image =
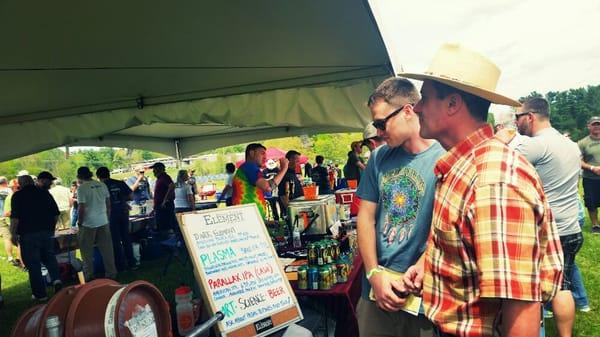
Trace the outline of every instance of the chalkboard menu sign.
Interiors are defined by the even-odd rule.
[[[292,289],[278,261],[277,255],[263,221],[254,204],[245,205],[202,211],[183,215],[181,229],[194,265],[195,273],[205,300],[213,314],[220,310],[226,317],[217,325],[222,336],[261,336],[270,334],[304,318]]]

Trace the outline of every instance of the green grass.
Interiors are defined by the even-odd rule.
[[[577,262],[583,275],[584,281],[592,309],[590,313],[577,313],[573,336],[600,336],[600,271],[596,264],[600,255],[600,236],[591,236],[590,231],[590,223],[587,217],[584,232],[585,242],[577,257]],[[2,278],[2,293],[5,299],[5,305],[0,310],[0,336],[8,336],[14,324],[23,311],[33,305],[30,299],[31,294],[28,281],[27,273],[20,270],[10,264],[3,258],[0,262],[0,274]],[[171,263],[167,275],[161,278],[162,269],[166,261],[162,259],[151,261],[143,261],[140,270],[133,272],[124,272],[119,274],[118,281],[122,283],[126,283],[136,280],[146,280],[157,286],[169,302],[173,303],[174,290],[182,283],[192,285],[196,284],[193,274],[192,266],[189,262],[184,266],[176,261]],[[553,319],[546,319],[546,336],[552,337],[557,336]],[[4,252],[3,245],[0,241],[0,251]],[[194,293],[198,296],[197,285]]]
[[[118,281],[123,284],[131,282],[135,280],[145,280],[153,284],[159,288],[165,297],[170,303],[174,304],[174,290],[183,283],[192,286],[195,290],[196,297],[200,296],[198,291],[193,273],[192,264],[188,261],[185,266],[174,258],[168,269],[167,275],[161,278],[162,271],[167,259],[162,257],[161,259],[150,261],[142,261],[141,268],[137,271],[122,272],[118,276]],[[34,305],[31,299],[31,293],[29,285],[27,273],[11,265],[3,258],[0,262],[0,274],[2,277],[2,295],[4,296],[5,304],[0,310],[0,336],[9,336],[14,324],[20,315],[28,308]],[[3,243],[0,241],[0,250],[4,253]],[[49,296],[53,292],[49,290]]]

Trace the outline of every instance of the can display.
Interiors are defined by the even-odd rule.
[[[308,288],[312,290],[318,290],[319,288],[319,272],[317,267],[310,267],[308,270]]]
[[[300,266],[298,269],[298,278],[297,283],[298,289],[302,289],[304,290],[308,289],[308,267],[306,266]]]
[[[331,289],[331,271],[329,267],[327,266],[323,266],[319,268],[319,279],[318,283],[319,287],[319,290],[327,290]]]

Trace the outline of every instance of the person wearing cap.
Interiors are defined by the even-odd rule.
[[[78,234],[78,238],[81,254],[83,261],[83,270],[85,279],[90,280],[95,276],[94,267],[94,246],[96,246],[100,252],[104,266],[106,278],[115,279],[117,275],[114,256],[111,231],[109,226],[110,212],[111,208],[109,191],[107,187],[104,183],[92,179],[93,175],[88,167],[83,166],[78,168],[77,173],[77,177],[80,181],[80,185],[77,190],[78,217],[77,224],[79,228]]]
[[[101,167],[96,170],[96,176],[98,180],[105,184],[108,190],[110,197],[110,208],[109,225],[111,234],[114,258],[117,271],[123,271],[127,269],[136,270],[137,266],[136,260],[133,253],[132,241],[129,232],[129,207],[128,203],[132,198],[132,192],[128,185],[121,180],[112,179],[110,176],[110,170],[106,167]]]
[[[232,205],[251,204],[255,204],[262,218],[265,219],[267,214],[266,203],[264,192],[271,192],[282,180],[288,168],[288,160],[284,158],[279,159],[280,167],[280,171],[273,179],[268,180],[263,177],[260,171],[266,160],[266,149],[262,144],[256,143],[251,143],[246,146],[245,153],[245,161],[236,171],[233,178],[232,201]]]
[[[526,100],[514,117],[520,134],[526,136],[522,138],[516,150],[524,155],[535,168],[543,184],[543,188],[556,223],[563,252],[564,265],[563,270],[563,280],[561,288],[552,301],[552,306],[559,336],[571,336],[575,317],[575,303],[571,293],[573,289],[572,280],[575,258],[583,243],[583,236],[578,221],[579,198],[578,185],[581,167],[580,160],[581,155],[577,145],[551,126],[550,119],[550,105],[546,99],[539,97],[534,97]]]
[[[171,177],[166,173],[166,169],[164,164],[160,162],[156,162],[151,167],[156,178],[154,193],[154,213],[157,226],[159,230],[170,230],[179,232],[179,227],[175,212],[175,206],[174,202],[175,198],[175,188],[176,186]]]
[[[385,141],[378,134],[377,129],[372,125],[374,124],[370,123],[365,127],[363,134],[363,145],[368,147],[366,148],[368,148],[370,152],[372,152],[379,147],[384,144],[385,144]]]
[[[361,174],[366,167],[364,161],[364,159],[360,156],[362,152],[362,141],[355,141],[350,144],[351,151],[348,152],[347,157],[347,161],[343,168],[344,178],[347,180],[357,180],[360,184]]]
[[[69,229],[71,226],[71,219],[70,215],[71,203],[71,193],[70,189],[62,185],[62,181],[60,178],[56,178],[53,183],[49,191],[58,205],[60,213],[57,225],[58,229]]]
[[[584,194],[584,202],[588,212],[591,221],[593,234],[600,234],[600,227],[597,210],[600,205],[600,116],[592,116],[588,122],[588,126],[589,135],[578,141],[578,144],[582,155],[581,166],[583,171],[582,175]]]
[[[419,115],[421,137],[437,139],[448,152],[436,162],[433,168],[437,181],[433,210],[431,236],[423,259],[408,269],[404,276],[404,286],[411,291],[422,292],[425,313],[435,325],[439,336],[538,336],[540,328],[541,302],[551,300],[561,287],[563,258],[558,231],[540,180],[535,170],[525,157],[495,138],[487,119],[490,103],[520,106],[518,102],[495,92],[500,73],[499,68],[483,55],[456,44],[445,44],[439,50],[425,73],[401,73],[404,77],[422,80],[421,99],[413,109]]]
[[[149,200],[153,197],[148,179],[145,175],[145,169],[142,165],[135,168],[135,175],[128,178],[126,182],[133,192],[133,204],[138,205],[144,205],[148,199]]]
[[[28,270],[29,280],[32,292],[32,299],[39,301],[44,301],[48,299],[46,285],[41,272],[42,262],[47,269],[51,278],[56,291],[60,289],[62,285],[59,276],[58,264],[55,255],[53,238],[59,212],[57,204],[47,190],[35,187],[32,177],[28,175],[18,176],[20,190],[14,193],[11,199],[10,227],[13,244],[20,244],[23,261]],[[41,179],[54,180],[53,176],[48,172],[43,171],[38,175]]]

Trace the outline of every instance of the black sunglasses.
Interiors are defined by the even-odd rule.
[[[527,111],[529,112],[524,112],[519,114],[515,114],[515,120],[517,120],[522,116],[527,115],[532,113],[532,111]]]
[[[382,119],[379,119],[373,120],[372,124],[375,128],[379,130],[384,131],[386,130],[386,125],[388,121],[403,110],[406,106],[411,104],[406,104],[401,107],[395,110],[389,114],[389,115]]]

